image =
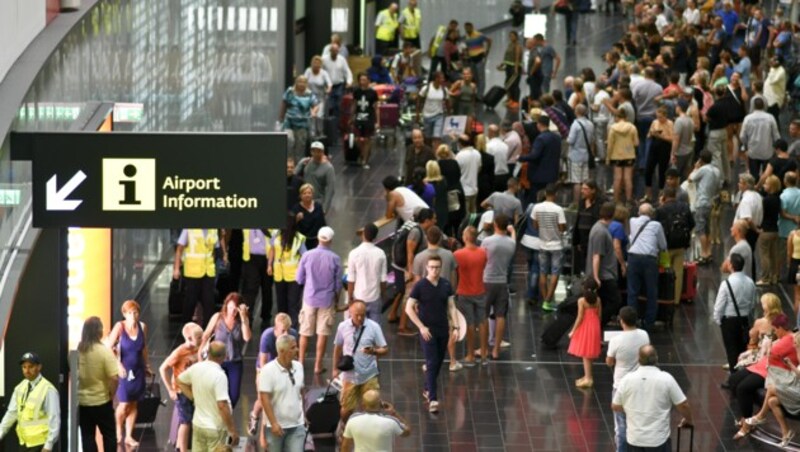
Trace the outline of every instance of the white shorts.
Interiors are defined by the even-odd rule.
[[[588,162],[577,163],[570,161],[568,165],[568,183],[582,183],[589,179],[589,171]]]

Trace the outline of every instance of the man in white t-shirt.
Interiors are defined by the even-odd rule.
[[[506,188],[506,182],[509,177],[509,166],[508,162],[509,156],[509,146],[503,140],[500,135],[500,129],[498,125],[493,124],[488,127],[488,135],[489,139],[486,145],[486,152],[494,157],[495,166],[494,171],[493,191],[503,192]]]
[[[425,137],[430,140],[430,145],[436,150],[441,142],[441,138],[443,133],[445,112],[449,109],[448,104],[448,97],[444,73],[440,72],[433,73],[432,81],[422,88],[417,99],[417,113],[416,118],[418,123],[421,113],[423,122],[423,128]]]
[[[640,348],[650,343],[648,333],[636,327],[638,316],[637,311],[629,306],[625,306],[619,310],[619,320],[623,331],[612,338],[609,342],[606,360],[607,365],[614,368],[613,381],[612,400],[622,378],[638,368],[638,357]],[[626,421],[624,412],[614,412],[616,452],[626,452]]]
[[[546,311],[555,311],[554,296],[560,273],[563,256],[563,247],[561,235],[566,229],[566,220],[563,208],[554,202],[557,191],[556,185],[552,183],[545,187],[545,201],[535,205],[531,214],[534,222],[534,227],[539,231],[540,249],[538,254],[539,264],[539,287],[543,302],[542,309]]]
[[[226,347],[224,343],[215,340],[209,345],[208,354],[208,359],[191,366],[178,376],[178,384],[183,394],[194,401],[195,409],[192,421],[192,450],[203,451],[210,451],[226,444],[227,436],[230,436],[230,444],[234,446],[238,445],[239,437],[233,418],[228,391],[228,379],[221,366],[226,357]]]
[[[410,435],[411,430],[407,422],[397,414],[394,408],[390,403],[381,401],[379,390],[369,390],[363,395],[362,402],[365,411],[353,414],[348,421],[345,428],[341,448],[341,452],[350,452],[354,450],[391,452],[393,448],[393,441],[395,437],[400,436],[405,437]]]
[[[373,242],[378,233],[378,227],[372,223],[368,223],[362,230],[362,243],[348,254],[347,284],[348,298],[350,302],[354,300],[361,300],[365,302],[367,309],[367,317],[380,325],[381,317],[382,297],[386,287],[387,265],[386,253],[381,249],[375,246]]]
[[[458,139],[459,145],[459,150],[455,157],[458,163],[461,171],[461,176],[460,180],[464,191],[467,213],[475,213],[477,209],[478,179],[478,174],[481,167],[481,158],[480,154],[472,145],[471,138],[465,134],[461,134]]]
[[[296,339],[288,333],[276,339],[276,346],[278,357],[265,365],[258,376],[258,390],[265,417],[264,426],[260,436],[262,445],[271,451],[298,451],[303,450],[306,432],[302,392],[304,385],[304,372],[302,364],[295,360],[298,350]]]
[[[739,184],[738,186],[741,198],[735,212],[734,221],[739,220],[746,222],[747,227],[745,238],[751,250],[755,250],[763,217],[763,204],[761,195],[755,189],[755,178],[749,173],[743,173],[739,175]],[[750,266],[745,272],[752,278],[756,279],[756,270],[755,259],[751,259]]]
[[[647,448],[647,450],[668,451],[672,450],[670,436],[671,429],[670,422],[671,411],[673,406],[684,416],[677,427],[680,428],[693,425],[691,408],[686,397],[672,375],[657,368],[658,358],[655,348],[651,345],[645,345],[639,349],[639,368],[623,377],[619,383],[611,405],[613,412],[625,412],[627,425],[626,439],[627,447]]]

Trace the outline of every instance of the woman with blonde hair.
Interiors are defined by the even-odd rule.
[[[459,166],[452,151],[448,145],[442,144],[436,150],[437,166],[438,164],[442,176],[446,182],[448,201],[448,213],[446,217],[439,217],[440,224],[445,224],[443,231],[446,235],[454,237],[460,223],[464,216],[466,206],[463,189],[461,182],[461,171]]]
[[[311,120],[316,115],[319,108],[319,100],[309,87],[307,78],[303,75],[298,75],[295,79],[295,83],[284,92],[279,117],[283,125],[283,130],[292,131],[293,143],[289,155],[298,161],[305,156]]]
[[[426,163],[426,175],[423,181],[428,184],[432,185],[435,193],[433,202],[431,206],[436,213],[437,217],[443,219],[447,218],[449,212],[448,199],[448,186],[447,182],[442,176],[440,167],[437,161],[431,160]]]
[[[794,300],[793,305],[795,313],[800,313],[800,283],[797,278],[797,275],[800,270],[800,228],[796,228],[789,235],[786,242],[787,257],[786,255],[788,272],[786,283],[790,284],[794,286]],[[800,324],[800,315],[798,315],[798,324]]]
[[[324,135],[324,130],[323,126],[326,109],[325,106],[325,100],[330,95],[332,88],[332,82],[329,75],[326,70],[322,68],[322,59],[320,55],[315,55],[311,58],[310,65],[305,71],[304,75],[306,78],[310,89],[319,101],[317,112],[313,117],[311,123],[311,132],[312,136]]]
[[[112,399],[118,385],[118,372],[117,361],[111,350],[102,343],[103,325],[99,317],[94,316],[87,319],[84,323],[81,340],[78,346],[78,408],[80,432],[84,452],[97,452],[96,435],[98,429],[102,437],[103,450],[111,451],[117,449],[117,439],[114,427],[115,419]]]
[[[118,444],[124,438],[125,444],[136,449],[140,444],[133,439],[132,435],[138,411],[138,403],[144,396],[146,384],[146,377],[153,374],[149,361],[147,346],[147,326],[139,320],[141,309],[139,304],[133,300],[127,300],[122,304],[121,311],[125,320],[116,323],[106,341],[107,345],[116,351],[119,361],[119,384],[116,394],[119,403],[115,411],[116,425],[116,433]]]

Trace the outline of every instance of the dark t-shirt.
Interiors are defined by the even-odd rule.
[[[410,297],[418,301],[418,314],[421,321],[430,331],[435,336],[443,337],[449,335],[449,327],[447,315],[448,299],[455,294],[450,283],[446,278],[440,278],[435,287],[426,277],[415,284],[410,293]]]
[[[720,100],[717,101],[708,109],[707,114],[709,130],[725,129],[728,124],[728,116],[726,110],[727,106]]]
[[[761,227],[764,232],[778,232],[778,220],[780,215],[781,205],[781,201],[778,194],[767,194],[762,197],[763,215]]]
[[[772,173],[779,178],[782,183],[784,178],[785,174],[790,171],[797,171],[797,160],[792,158],[782,158],[775,156],[769,160],[769,163],[772,167]]]
[[[356,88],[353,93],[353,98],[356,110],[355,115],[355,121],[374,123],[376,122],[375,111],[375,105],[378,101],[378,96],[375,90],[371,88],[366,89]]]
[[[268,358],[267,362],[274,360],[277,356],[277,351],[276,344],[277,338],[274,332],[274,327],[270,327],[261,334],[259,346],[259,353],[263,353],[268,354]],[[289,333],[292,336],[297,340],[299,340],[298,332],[294,328],[290,328]],[[257,358],[256,363],[256,367],[258,370],[260,361]]]

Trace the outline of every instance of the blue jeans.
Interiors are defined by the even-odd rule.
[[[221,366],[223,370],[228,378],[228,391],[232,407],[235,407],[240,397],[243,372],[243,361],[240,360],[236,361],[224,361]]]
[[[636,121],[636,125],[639,138],[639,145],[637,149],[637,168],[644,169],[647,158],[647,154],[646,150],[648,143],[648,139],[646,138],[652,123],[655,119],[655,116],[647,116],[639,115]]]
[[[657,303],[658,287],[658,262],[657,257],[633,254],[629,254],[627,279],[628,285],[628,306],[638,309],[638,296],[643,289],[647,299],[644,321],[645,330],[653,326],[656,316],[658,307]]]
[[[627,452],[672,452],[671,443],[671,438],[668,438],[666,442],[661,445],[654,447],[644,447],[634,446],[627,443]]]
[[[627,452],[627,442],[626,435],[627,427],[625,413],[623,412],[619,412],[613,411],[614,419],[615,432],[616,452]],[[612,389],[612,400],[613,400],[616,389]]]
[[[432,336],[429,341],[425,341],[420,334],[420,339],[426,364],[425,381],[425,390],[428,391],[428,399],[432,401],[437,399],[437,381],[445,356],[449,337],[446,333],[442,335],[441,332],[435,332],[431,331]]]
[[[340,107],[342,99],[344,95],[345,89],[345,83],[340,83],[332,86],[331,91],[329,95],[327,104],[329,113],[330,116],[338,118],[340,115]]]
[[[540,272],[538,256],[539,251],[528,249],[528,270],[527,293],[527,298],[536,301],[540,299],[541,295],[539,289],[538,281]]]
[[[268,450],[271,452],[304,452],[306,429],[303,425],[284,429],[284,435],[281,437],[275,437],[272,433],[270,427],[265,427],[268,446]]]

